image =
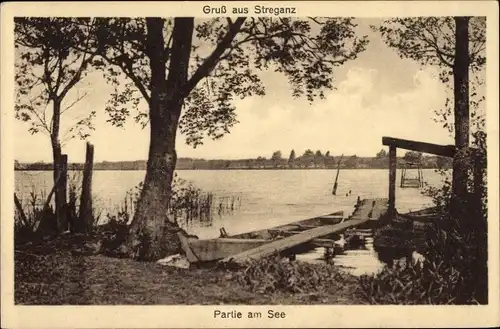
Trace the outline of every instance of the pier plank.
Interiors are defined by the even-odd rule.
[[[363,223],[370,219],[366,218],[364,219],[355,219],[334,225],[329,225],[315,228],[278,240],[273,241],[269,243],[226,258],[221,261],[224,262],[231,262],[241,263],[251,259],[260,259],[271,255],[276,252],[280,252],[298,245],[306,243],[320,237],[332,234]]]
[[[319,238],[311,241],[311,244],[317,247],[330,248],[334,248],[335,246],[335,240],[331,239],[327,239]]]
[[[346,229],[357,226],[380,217],[387,211],[388,204],[387,199],[366,199],[361,201],[352,215],[348,220],[334,225],[326,225],[303,231],[288,237],[271,242],[226,258],[222,259],[221,262],[231,262],[241,264],[249,260],[257,260],[286,250],[301,244],[307,243],[319,238],[346,230]]]

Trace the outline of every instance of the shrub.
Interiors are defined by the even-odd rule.
[[[471,194],[459,202],[451,202],[451,182],[447,179],[441,189],[428,188],[423,192],[432,197],[440,215],[433,228],[427,232],[426,239],[422,253],[426,257],[420,267],[409,263],[402,265],[397,263],[393,267],[386,266],[381,272],[374,276],[360,276],[360,288],[366,300],[371,303],[382,304],[488,304],[487,229],[487,214],[486,181],[482,181],[474,180],[470,183]],[[484,141],[477,141],[478,138],[485,138],[484,134],[475,135],[479,149],[476,166],[486,169],[486,154]]]
[[[340,270],[329,264],[313,264],[295,261],[290,261],[286,258],[281,258],[277,256],[273,256],[256,261],[250,261],[241,268],[235,272],[235,279],[242,285],[254,292],[265,293],[270,293],[278,291],[293,293],[300,293],[314,291],[320,291],[324,288],[333,284],[340,284],[347,279],[347,275],[343,274]]]
[[[108,220],[106,224],[100,226],[99,228],[102,234],[102,247],[105,252],[110,252],[115,250],[121,245],[125,242],[128,234],[128,227],[129,217],[128,213],[123,211],[119,211],[116,215],[107,214]]]

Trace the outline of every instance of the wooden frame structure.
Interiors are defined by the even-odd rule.
[[[396,153],[398,148],[432,154],[447,157],[454,157],[455,153],[455,146],[451,145],[441,145],[409,140],[387,137],[382,137],[382,144],[389,147],[389,175],[388,208],[389,219],[394,217],[396,211],[395,206],[396,175],[397,163]]]
[[[406,162],[403,166],[402,168],[400,182],[400,187],[403,188],[421,188],[424,186],[423,171],[420,163],[414,163]],[[417,171],[417,177],[415,178],[409,178],[405,175],[407,175],[407,170],[410,169],[416,169]]]

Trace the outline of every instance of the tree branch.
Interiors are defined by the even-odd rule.
[[[145,86],[141,82],[139,77],[133,73],[133,71],[132,62],[130,58],[126,57],[123,61],[124,66],[122,67],[122,71],[132,80],[134,84],[139,90],[143,96],[145,100],[149,103],[150,97]]]
[[[473,42],[472,50],[473,49],[471,53],[471,57],[475,59],[475,58],[477,55],[485,50],[485,41],[483,40],[477,40]]]
[[[67,85],[64,87],[61,93],[58,97],[63,98],[64,98],[69,91],[74,85],[80,81],[81,77],[81,75],[95,55],[95,52],[91,52],[89,58],[86,58],[87,52],[84,52],[82,56],[82,61],[78,70],[74,75]],[[90,35],[88,35],[86,40],[85,49],[88,49],[90,40]]]
[[[34,78],[34,80],[32,84],[27,86],[23,87],[23,89],[31,90],[38,86],[38,85],[43,84],[43,82],[42,78],[39,77],[32,74],[32,75]]]
[[[53,99],[53,98],[57,97],[53,88],[52,89],[51,77],[51,73],[48,66],[50,59],[50,54],[47,49],[43,50],[44,54],[44,76],[43,80],[44,82],[47,86],[48,93],[49,95],[49,99]]]
[[[454,56],[443,51],[439,46],[437,42],[437,37],[429,30],[427,26],[424,26],[424,28],[430,35],[432,39],[431,41],[423,36],[424,41],[426,41],[431,47],[435,49],[435,51],[439,59],[446,65],[450,67],[454,67],[452,66],[454,65],[444,58],[446,57],[449,58],[454,58]]]
[[[318,21],[316,17],[307,17],[314,22],[319,25],[325,25],[325,23],[323,22]]]
[[[87,92],[82,95],[83,96],[78,96],[76,100],[74,101],[68,106],[61,110],[61,115],[70,109],[77,103],[84,98],[90,93]]]
[[[69,82],[63,89],[61,93],[58,97],[63,98],[64,98],[69,91],[74,85],[80,81],[81,77],[81,75],[85,69],[87,65],[92,59],[95,56],[93,55],[87,59],[85,59],[85,55],[83,55],[82,62],[78,70],[73,77]]]
[[[118,66],[126,76],[130,78],[134,84],[138,89],[146,101],[149,102],[150,98],[146,88],[142,83],[138,76],[134,74],[132,67],[132,62],[130,58],[125,54],[123,54],[113,59],[103,53],[99,55],[104,59],[110,64]]]
[[[201,79],[206,76],[211,72],[218,62],[226,49],[228,49],[237,34],[240,30],[246,18],[244,17],[238,17],[233,24],[229,25],[228,30],[226,34],[219,43],[214,50],[205,60],[198,68],[192,76],[187,82],[185,87],[183,91],[184,95],[188,95],[194,88]]]
[[[61,53],[59,52],[56,63],[54,67],[54,72],[56,66],[58,69],[58,74],[56,80],[55,88],[56,94],[59,89],[61,82],[63,74],[62,61],[61,57]]]
[[[49,128],[45,119],[45,117],[41,117],[40,115],[35,109],[31,100],[30,99],[31,108],[30,112],[34,114],[36,116],[40,123],[40,126],[43,128],[50,134],[51,132],[50,128]]]

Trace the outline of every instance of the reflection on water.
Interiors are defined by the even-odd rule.
[[[373,248],[373,235],[366,235],[363,243],[354,245],[348,244],[336,251],[331,259],[325,257],[329,252],[324,248],[316,248],[296,256],[296,260],[315,263],[324,262],[326,261],[345,270],[349,273],[356,276],[375,274],[382,270],[385,265],[393,266],[393,264],[403,258],[407,257],[412,251],[394,248]]]
[[[402,248],[382,247],[376,247],[375,250],[377,254],[379,259],[386,264],[391,267],[397,262],[404,262],[410,257],[413,250],[409,249]]]

